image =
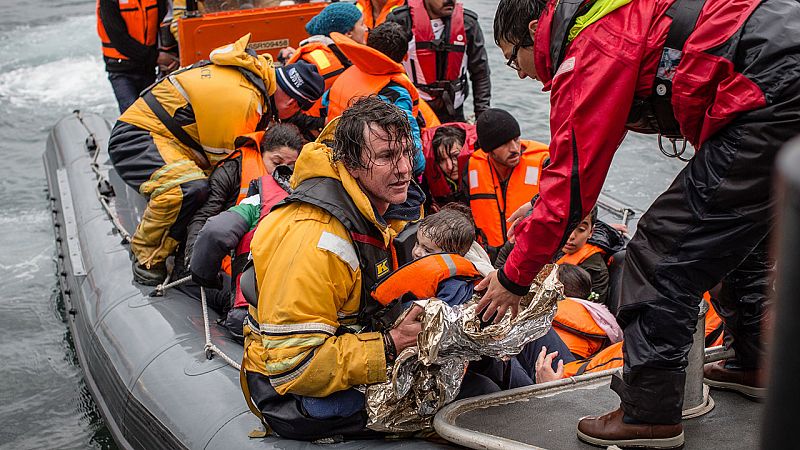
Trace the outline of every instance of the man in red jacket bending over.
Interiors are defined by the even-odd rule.
[[[625,361],[623,376],[613,378],[612,387],[621,397],[621,408],[604,416],[582,419],[577,428],[580,439],[598,445],[641,446],[668,448],[683,445],[681,414],[686,363],[702,293],[722,281],[724,293],[715,305],[734,339],[735,359],[704,367],[705,382],[755,396],[764,395],[760,377],[760,327],[771,263],[766,252],[767,236],[773,225],[772,169],[777,150],[800,129],[800,4],[796,0],[501,0],[494,20],[494,36],[509,64],[523,78],[539,79],[551,94],[551,163],[541,176],[540,195],[531,215],[516,227],[516,246],[503,268],[485,279],[484,317],[501,316],[510,308],[513,314],[536,273],[546,264],[596,202],[614,154],[627,130],[658,133],[666,152],[681,153],[683,137],[698,150],[672,184],[642,218],[628,248],[621,288],[622,302],[618,317],[624,329]]]

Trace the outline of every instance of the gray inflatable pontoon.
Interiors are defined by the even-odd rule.
[[[117,444],[123,448],[157,449],[166,448],[216,449],[221,448],[280,448],[285,450],[316,447],[309,443],[276,438],[250,439],[247,434],[259,426],[259,420],[247,409],[239,384],[239,372],[216,356],[210,360],[206,358],[203,314],[200,302],[174,289],[167,290],[163,297],[150,297],[152,289],[132,282],[130,249],[119,229],[134,230],[145,204],[144,199],[116,177],[106,152],[110,125],[99,116],[77,112],[56,124],[48,139],[44,158],[57,245],[59,281],[77,354],[89,388]],[[216,324],[217,314],[209,310],[212,342],[234,360],[241,361],[242,347],[229,338],[226,330]],[[398,448],[443,447],[427,441],[354,441],[332,445],[337,449],[372,447]]]

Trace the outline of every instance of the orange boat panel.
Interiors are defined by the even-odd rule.
[[[250,47],[260,54],[269,53],[276,59],[279,50],[287,46],[298,47],[300,41],[308,37],[304,27],[307,22],[321,11],[328,3],[320,2],[276,7],[208,13],[198,17],[181,18],[178,25],[180,57],[181,66],[186,66],[207,58],[209,53],[216,48],[233,42],[248,32],[252,34]]]

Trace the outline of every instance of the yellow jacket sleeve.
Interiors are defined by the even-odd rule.
[[[260,368],[269,378],[277,392],[320,397],[361,384],[370,384],[385,381],[386,371],[383,342],[380,333],[346,334],[336,336],[340,319],[357,313],[360,303],[361,275],[354,247],[344,226],[322,210],[306,204],[292,204],[271,213],[257,229],[252,248],[259,290],[258,322],[261,329],[263,352],[251,353],[262,355],[263,364]]]

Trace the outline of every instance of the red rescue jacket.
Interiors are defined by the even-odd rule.
[[[421,136],[423,152],[426,162],[424,174],[430,193],[435,199],[450,196],[454,194],[443,173],[436,162],[436,151],[432,146],[432,142],[435,132],[439,127],[426,128],[421,131]],[[458,157],[459,174],[462,168],[466,167],[470,157],[474,153],[474,149],[477,139],[477,135],[475,125],[459,122],[450,122],[440,126],[456,127],[462,129],[466,132],[466,140]]]
[[[533,52],[536,68],[546,90],[551,91],[550,123],[552,135],[550,145],[551,163],[542,175],[539,198],[531,216],[517,227],[516,244],[499,276],[504,285],[518,291],[529,284],[542,267],[550,261],[559,244],[596,203],[614,154],[625,133],[628,115],[635,98],[645,98],[650,94],[671,19],[665,13],[675,0],[638,0],[614,10],[585,28],[569,43],[567,37],[571,21],[566,12],[575,2],[549,1],[539,20],[533,49],[521,49]],[[731,61],[710,52],[738,32],[760,2],[756,0],[707,0],[694,30],[686,41],[682,58],[673,79],[672,105],[681,131],[696,148],[740,114],[766,105],[764,95],[754,83],[735,71]],[[557,61],[560,49],[564,49],[561,61]],[[572,186],[580,186],[578,198]]]

